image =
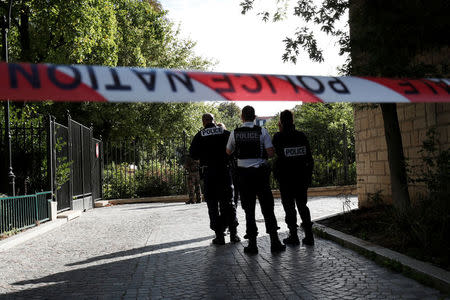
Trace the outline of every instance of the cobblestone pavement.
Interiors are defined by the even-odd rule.
[[[243,243],[229,244],[222,246],[211,245],[213,234],[209,229],[206,204],[149,204],[124,205],[94,209],[50,232],[11,249],[0,253],[0,299],[236,299],[440,299],[439,292],[379,266],[359,255],[332,242],[318,238],[314,247],[288,247],[286,252],[276,255],[270,254],[270,245],[261,214],[257,215],[259,230],[259,255],[249,256],[243,253]],[[309,205],[314,218],[342,211],[342,201],[337,198],[311,198]],[[276,201],[276,214],[279,220],[281,238],[287,234],[281,202]],[[244,214],[239,206],[240,233],[244,233]],[[357,199],[352,198],[353,206]]]

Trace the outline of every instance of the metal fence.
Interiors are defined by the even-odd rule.
[[[49,189],[47,177],[47,137],[46,122],[41,118],[29,120],[21,120],[11,125],[11,135],[12,155],[13,169],[15,177],[16,194],[27,194]],[[0,190],[8,191],[7,164],[5,158],[6,152],[4,139],[5,135],[5,129],[0,122],[0,145],[3,145],[0,151],[2,158],[0,162]]]
[[[41,222],[48,221],[50,217],[50,207],[49,202],[51,199],[52,192],[41,192],[33,195],[0,198],[0,234],[14,230],[19,230],[38,225]]]
[[[85,126],[73,120],[69,116],[67,126],[57,123],[52,115],[46,117],[37,115],[31,119],[14,121],[11,127],[12,162],[15,179],[15,195],[24,195],[50,189],[56,196],[58,204],[58,211],[69,209],[88,209],[93,207],[93,202],[101,197],[102,193],[101,172],[103,152],[102,141],[93,138],[93,129]],[[0,121],[0,194],[8,190],[8,162],[6,162],[5,129]]]
[[[191,138],[185,135],[180,135],[149,142],[122,141],[105,143],[104,152],[103,195],[105,199],[173,195],[187,193],[186,174],[182,164],[182,157],[188,150]],[[354,152],[341,150],[339,155],[335,155],[337,147],[348,147],[344,142],[337,145],[331,145],[332,136],[329,143],[326,139],[324,144],[336,150],[327,156],[315,154],[315,164],[312,186],[325,186],[354,184],[356,180],[356,165],[354,161]],[[272,176],[270,181],[272,189],[279,189],[278,183]],[[322,149],[313,149],[316,154]],[[327,135],[322,138],[327,139]]]
[[[137,142],[133,141],[127,142],[111,142],[105,143],[104,148],[105,153],[104,160],[103,195],[105,199],[169,195],[186,194],[186,184],[185,171],[182,165],[182,158],[187,150],[186,146],[188,138],[186,135],[179,135],[158,140],[154,142]]]

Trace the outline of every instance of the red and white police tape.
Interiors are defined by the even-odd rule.
[[[296,75],[277,75],[222,73],[147,68],[70,65],[0,63],[0,100],[25,101],[43,101],[47,100],[60,101],[133,102],[179,102],[202,101],[268,101],[341,102],[403,103],[414,102],[450,102],[449,79],[397,79],[366,77],[333,77]]]

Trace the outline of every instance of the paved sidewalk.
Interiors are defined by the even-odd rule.
[[[317,239],[314,247],[288,247],[286,252],[276,255],[271,254],[269,239],[265,231],[263,220],[258,208],[259,244],[260,253],[254,257],[243,254],[243,243],[218,246],[211,245],[212,233],[209,229],[206,204],[185,205],[179,204],[148,203],[114,206],[92,210],[54,230],[15,247],[0,253],[0,299],[215,299],[441,299],[439,292],[379,266],[352,251],[326,240]],[[330,197],[312,198],[309,204],[314,219],[342,211],[342,200]],[[282,237],[286,236],[287,229],[284,223],[281,203],[277,200],[276,209]],[[243,212],[239,206],[240,231],[243,236],[245,222]],[[351,198],[354,206],[357,198]]]

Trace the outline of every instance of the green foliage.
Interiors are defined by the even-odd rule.
[[[59,190],[64,184],[70,180],[71,168],[73,161],[68,161],[68,160],[66,156],[57,155],[56,179],[56,190]],[[56,141],[55,147],[56,153],[61,152],[64,146],[68,143],[64,141],[62,137]]]
[[[174,25],[167,19],[164,12],[157,1],[114,0],[24,0],[13,4],[12,25],[9,36],[10,52],[10,60],[15,61],[39,63],[45,62],[57,64],[94,64],[112,66],[130,66],[203,69],[210,66],[210,62],[206,59],[196,56],[193,51],[195,43],[188,39],[182,39],[179,35],[179,29],[174,29]],[[0,8],[1,13],[5,8]]]
[[[231,131],[240,126],[242,122],[240,117],[241,113],[241,110],[237,104],[233,102],[221,102],[217,108],[217,109],[219,113],[217,117],[216,115],[216,122],[220,122],[224,124],[229,131]]]
[[[379,206],[383,205],[384,202],[382,194],[382,190],[379,190],[374,193],[367,193],[368,201],[372,206]]]
[[[157,160],[153,160],[133,168],[127,163],[123,163],[119,165],[112,164],[106,167],[104,171],[104,180],[103,187],[105,199],[134,198],[137,197],[160,196],[183,194],[185,190],[184,177],[184,170],[180,164],[175,160],[171,160],[162,162]],[[173,164],[169,169],[167,166],[168,164]]]
[[[14,1],[12,17],[12,26],[9,37],[10,51],[10,61],[39,63],[43,62],[61,64],[92,64],[112,66],[133,66],[190,69],[208,69],[212,64],[209,60],[195,55],[194,51],[195,43],[188,39],[181,38],[179,29],[170,22],[158,1],[114,0],[24,0]],[[25,104],[43,115],[50,114],[54,115],[60,123],[64,124],[69,110],[73,119],[85,124],[93,124],[96,136],[101,135],[108,140],[126,138],[143,140],[157,138],[168,133],[186,131],[190,134],[196,131],[202,125],[198,120],[198,113],[211,109],[212,106],[188,103],[117,104],[91,103],[56,103],[46,102]]]
[[[450,244],[448,240],[450,233],[450,191],[449,183],[450,181],[450,149],[441,149],[435,129],[433,128],[427,132],[427,138],[423,143],[421,151],[423,163],[412,167],[411,181],[414,183],[424,184],[428,191],[410,208],[402,213],[398,212],[394,212],[394,225],[400,228],[401,230],[398,236],[405,248],[411,248],[409,251],[417,251],[409,255],[420,256],[419,258],[430,260],[438,264],[450,266]]]
[[[5,239],[9,237],[13,236],[21,232],[21,231],[16,228],[12,228],[11,230],[4,232],[0,234],[0,240]]]

